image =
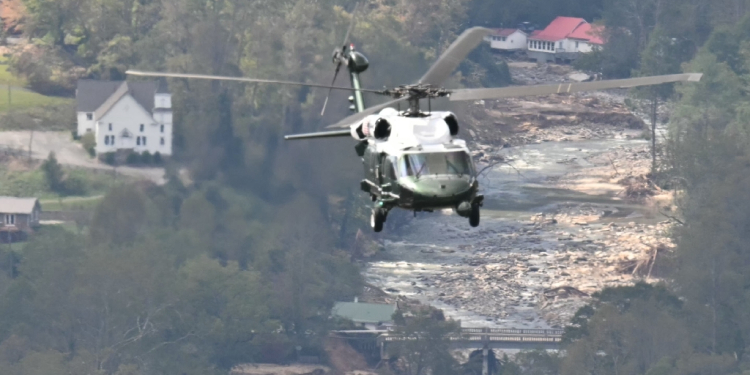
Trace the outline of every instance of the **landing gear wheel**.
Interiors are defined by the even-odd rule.
[[[476,227],[479,225],[480,221],[480,206],[477,204],[472,204],[471,209],[471,211],[469,217],[469,222],[471,227]]]
[[[376,208],[372,210],[370,223],[372,228],[375,232],[381,232],[383,228],[383,225],[386,219],[387,214],[385,210],[381,208]]]

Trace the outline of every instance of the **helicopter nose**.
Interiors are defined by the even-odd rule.
[[[454,178],[452,179],[420,179],[416,184],[416,192],[427,197],[448,197],[466,192],[471,186],[468,178]]]

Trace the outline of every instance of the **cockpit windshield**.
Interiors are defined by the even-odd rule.
[[[455,152],[423,153],[406,154],[398,159],[397,170],[399,177],[413,176],[418,177],[429,175],[456,175],[461,176],[466,175],[470,175],[472,170],[471,160],[468,154],[463,151],[457,151]]]

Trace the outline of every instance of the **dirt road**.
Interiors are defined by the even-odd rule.
[[[28,153],[30,142],[31,144],[31,157],[35,159],[46,159],[50,152],[55,152],[58,162],[64,165],[76,167],[114,171],[115,168],[90,157],[80,144],[71,140],[70,132],[33,132],[33,137],[31,131],[1,131],[0,136],[0,150],[7,148],[18,150]],[[123,175],[150,180],[158,184],[165,184],[164,168],[138,168],[121,166],[116,168],[116,172]]]

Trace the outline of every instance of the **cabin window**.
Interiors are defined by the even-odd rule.
[[[142,137],[142,142],[143,146],[146,146],[146,137],[144,137],[146,136]]]
[[[141,138],[139,135],[136,139],[136,142],[139,147],[141,144]]]
[[[104,141],[105,145],[109,145],[109,136],[105,136]]]
[[[13,214],[6,214],[5,217],[5,224],[8,225],[15,225],[15,215]]]
[[[454,152],[424,153],[406,154],[398,160],[398,172],[400,177],[410,176],[419,177],[429,175],[470,175],[472,171],[471,159],[467,153],[463,151],[458,151]]]
[[[575,45],[576,49],[580,48],[579,47],[579,42],[577,41],[576,40]]]
[[[111,131],[112,131],[112,123],[109,123],[108,126],[108,130]]]
[[[164,145],[165,143],[164,137],[161,137],[160,141],[160,145]]]
[[[164,127],[163,123],[160,127],[160,132],[163,133],[164,133]]]
[[[143,132],[145,127],[144,124],[140,124],[140,131]]]
[[[110,139],[111,145],[115,145],[115,136],[113,135],[109,137],[111,138]]]
[[[86,113],[86,116],[87,120],[91,121],[92,119],[93,121],[93,113]]]

